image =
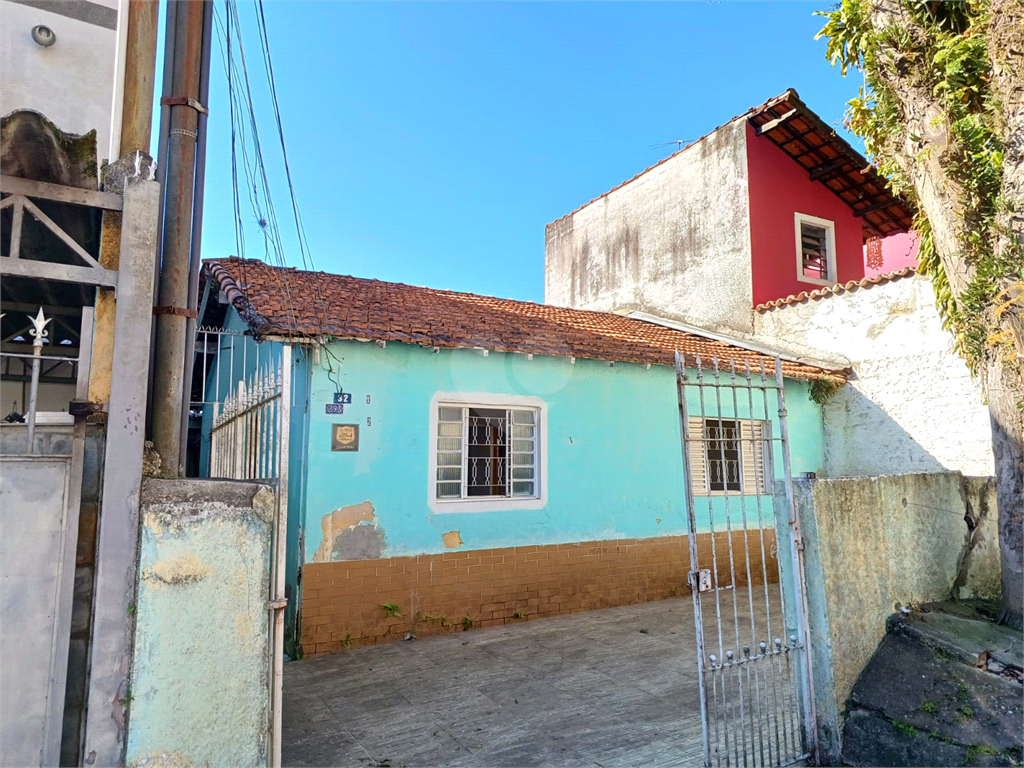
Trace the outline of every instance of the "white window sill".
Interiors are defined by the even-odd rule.
[[[546,502],[543,498],[534,497],[530,498],[494,498],[445,500],[439,499],[432,499],[430,503],[431,510],[436,514],[452,514],[543,509]]]
[[[833,280],[826,280],[798,275],[797,279],[800,282],[808,283],[820,286],[830,286],[838,284]]]

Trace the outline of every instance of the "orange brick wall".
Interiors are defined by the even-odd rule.
[[[301,619],[301,642],[306,655],[401,639],[410,631],[419,636],[526,621],[539,618],[662,599],[690,593],[685,581],[690,562],[686,535],[645,539],[463,551],[413,557],[306,564],[304,568]],[[719,584],[729,585],[728,533],[716,533]],[[737,563],[737,587],[746,585],[745,545],[742,532],[733,532],[733,550]],[[761,584],[760,538],[750,534],[751,573],[755,584]],[[764,532],[769,581],[777,581],[777,566],[770,552],[775,539],[773,530]],[[711,564],[711,534],[698,535],[699,556],[705,568]],[[388,616],[384,603],[397,606],[402,616]]]

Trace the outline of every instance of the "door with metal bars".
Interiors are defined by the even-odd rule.
[[[676,353],[676,371],[685,473],[690,559],[689,581],[693,597],[705,766],[786,766],[810,759],[816,749],[806,605],[797,511],[793,502],[783,378],[779,359],[769,371],[762,361],[756,369],[733,360],[686,358]]]

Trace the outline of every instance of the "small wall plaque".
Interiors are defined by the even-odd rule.
[[[351,393],[339,392],[335,392],[333,395],[333,404],[351,404],[352,400],[352,397]]]
[[[325,414],[343,414],[345,405],[330,403],[325,405]]]
[[[333,424],[332,428],[331,451],[358,451],[359,447],[359,424]]]

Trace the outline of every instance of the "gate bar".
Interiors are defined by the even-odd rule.
[[[693,494],[688,492],[686,496],[688,528],[688,543],[691,567],[688,580],[694,605],[698,663],[699,691],[704,759],[705,766],[711,766],[704,664],[705,664],[703,621],[699,601],[699,583],[694,583],[695,575],[698,568],[698,558],[696,528],[696,514]],[[693,476],[690,457],[690,437],[688,411],[684,381],[686,375],[685,362],[680,352],[676,350],[675,355],[678,401],[683,442],[683,458],[686,481],[689,485]]]
[[[791,477],[791,461],[788,446],[787,410],[785,404],[783,376],[780,357],[775,356],[775,371],[778,394],[780,428],[783,448],[785,498],[789,506],[790,550],[794,572],[793,582],[795,593],[794,608],[797,620],[798,632],[804,636],[800,638],[803,647],[800,655],[805,677],[804,685],[800,686],[806,752],[814,756],[817,751],[817,739],[816,716],[812,685],[813,687],[810,635],[806,587],[804,580],[804,548]]]

